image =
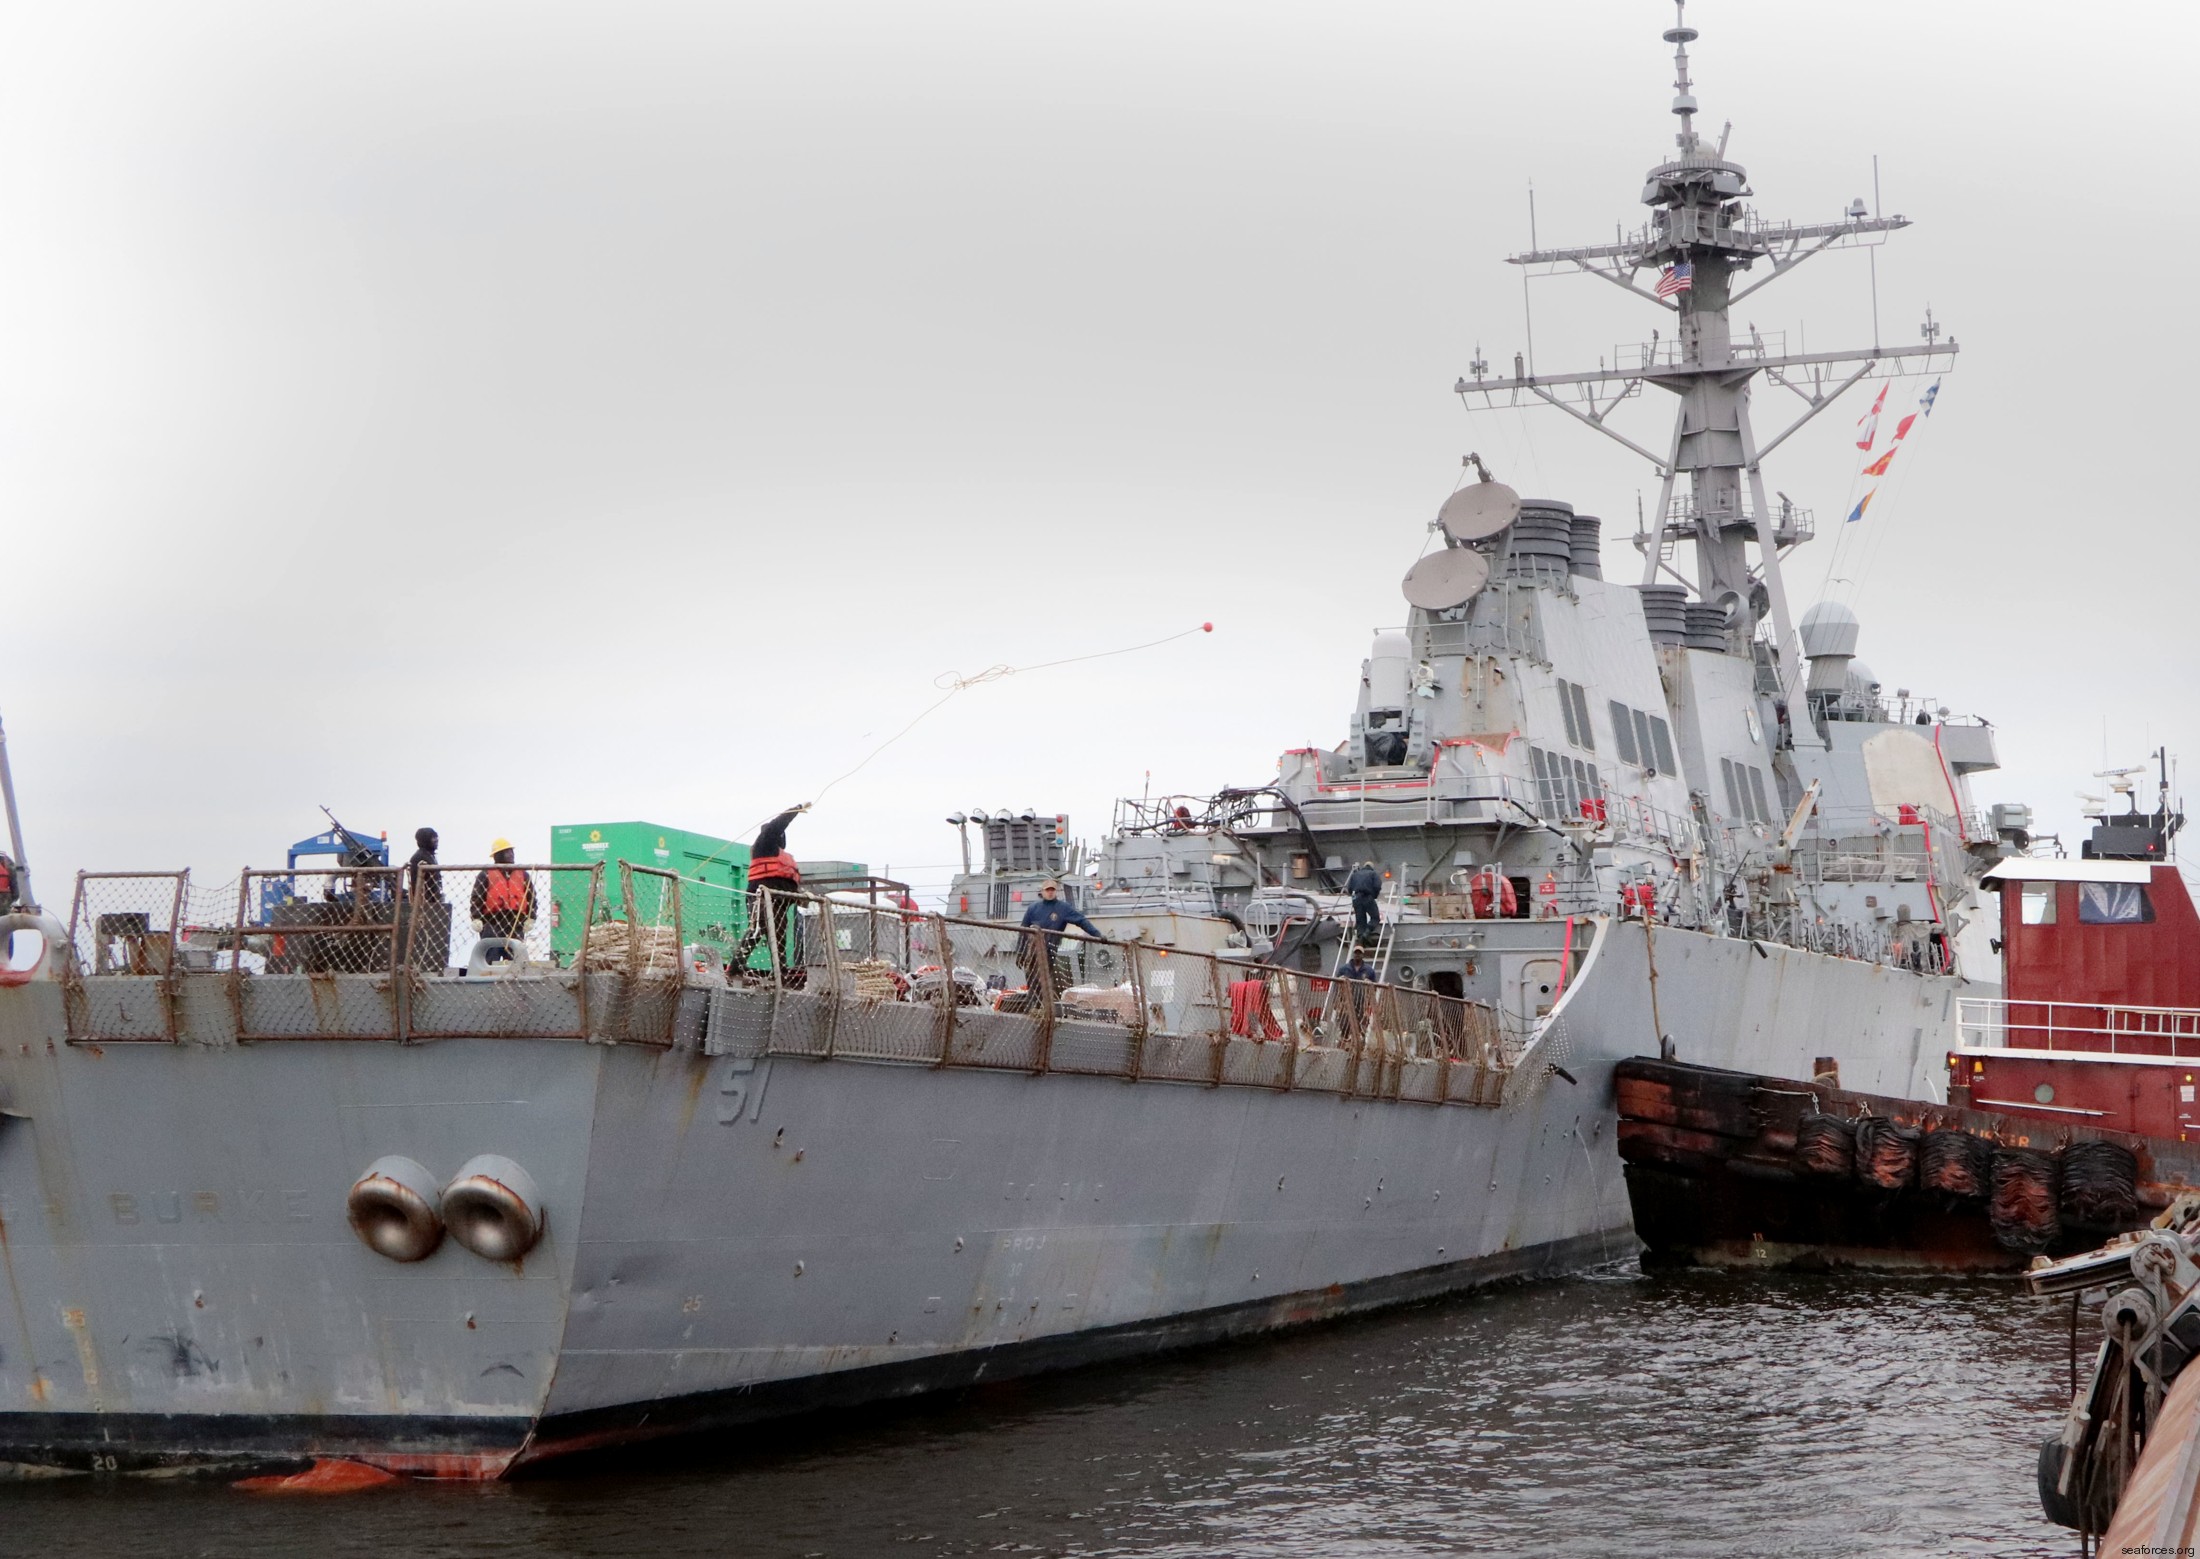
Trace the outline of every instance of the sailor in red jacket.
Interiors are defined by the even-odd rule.
[[[744,971],[754,950],[763,942],[768,929],[772,945],[782,950],[781,957],[793,956],[786,951],[785,925],[792,912],[792,896],[800,891],[800,873],[794,858],[786,849],[786,829],[795,818],[809,809],[807,802],[785,810],[764,824],[753,842],[748,870],[747,926],[728,963],[729,975]]]

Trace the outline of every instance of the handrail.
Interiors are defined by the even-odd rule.
[[[1958,1045],[1968,1049],[2018,1049],[2059,1051],[2077,1054],[2185,1057],[2200,1058],[2200,1008],[2143,1006],[2115,1003],[1968,997],[1958,999]]]

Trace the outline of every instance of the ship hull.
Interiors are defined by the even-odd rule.
[[[1636,1250],[1614,1138],[1613,1064],[1654,1049],[1647,970],[1657,960],[1660,1024],[1683,1056],[1791,1076],[1829,1054],[1877,1081],[1916,1078],[1940,983],[1850,961],[1615,925],[1583,968],[1528,1076],[1474,1105],[1416,1100],[1433,1063],[1317,1079],[1312,1053],[1230,1039],[1218,1059],[1223,1084],[1068,1073],[1075,1034],[1058,1035],[1052,1071],[761,1052],[736,1033],[788,1022],[796,998],[692,991],[667,1044],[486,1035],[411,1044],[337,1037],[237,1044],[217,999],[184,1004],[178,1043],[72,1042],[59,986],[0,991],[0,1256],[0,1460],[20,1470],[146,1472],[352,1458],[408,1474],[479,1479],[622,1443],[1136,1356],[1623,1258]],[[346,1225],[345,1192],[375,1158],[403,1154],[443,1177],[484,1152],[524,1165],[548,1210],[544,1239],[518,1263],[490,1263],[450,1241],[409,1265],[376,1256]],[[916,1036],[932,1015],[901,1009]]]

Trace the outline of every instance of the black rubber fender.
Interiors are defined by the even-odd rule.
[[[2073,1530],[2081,1528],[2076,1502],[2058,1490],[2065,1453],[2059,1432],[2045,1437],[2041,1443],[2037,1467],[2038,1494],[2043,1512],[2049,1521]]]

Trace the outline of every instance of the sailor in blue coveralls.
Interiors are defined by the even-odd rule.
[[[1371,863],[1362,861],[1347,878],[1346,888],[1352,903],[1355,939],[1362,947],[1373,947],[1378,940],[1381,922],[1377,901],[1382,889],[1382,877]]]
[[[1030,986],[1036,990],[1040,984],[1042,941],[1046,966],[1052,969],[1054,987],[1057,992],[1067,983],[1067,970],[1058,952],[1065,927],[1075,926],[1091,937],[1099,938],[1102,934],[1084,914],[1062,897],[1059,883],[1050,879],[1041,885],[1041,898],[1027,908],[1021,923],[1026,932],[1018,951],[1018,962],[1023,968]]]

